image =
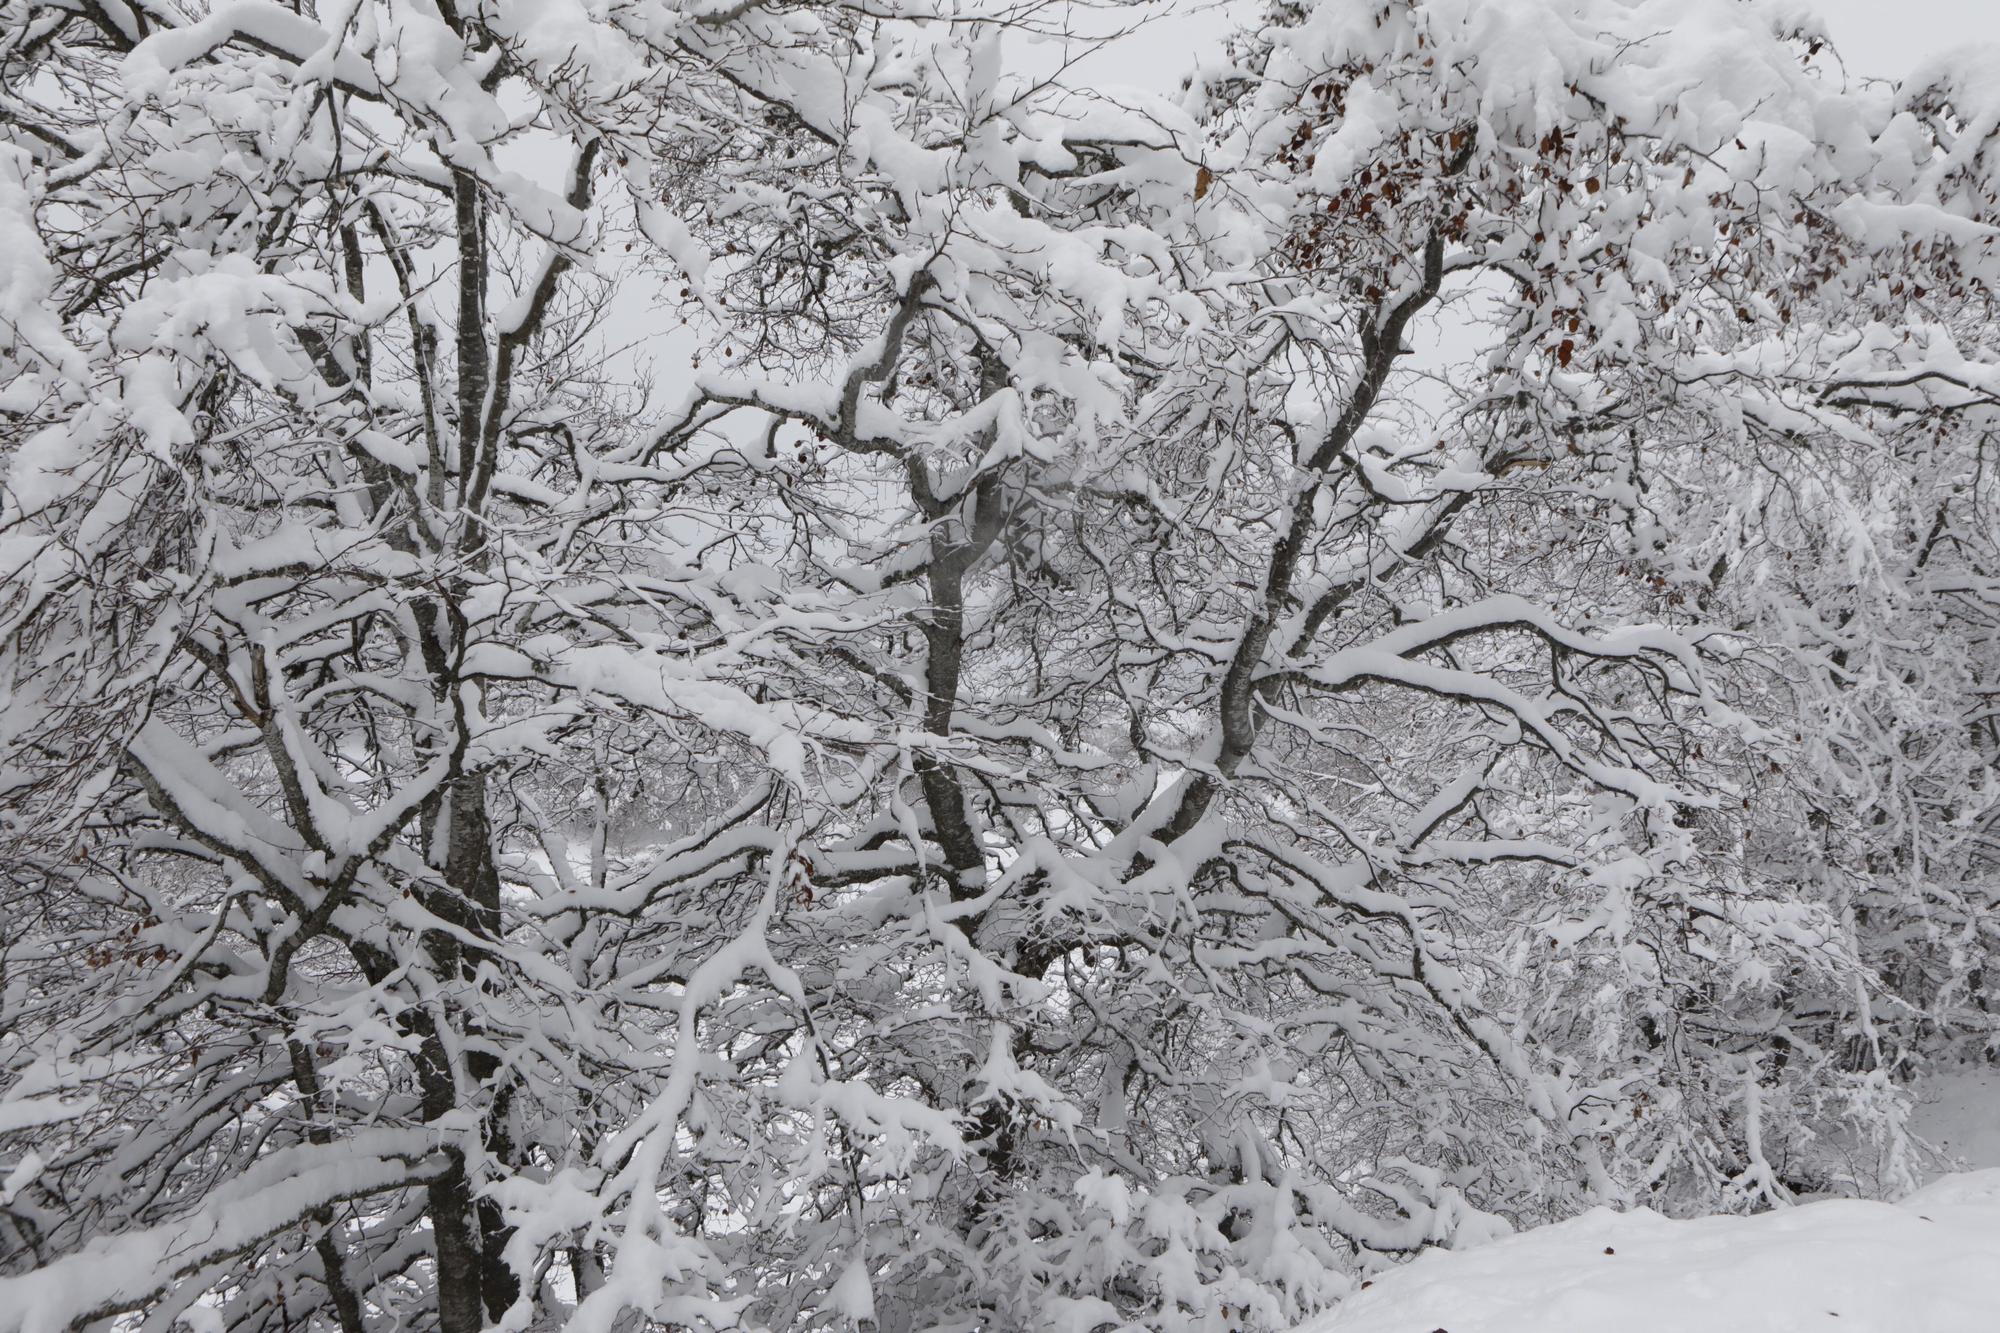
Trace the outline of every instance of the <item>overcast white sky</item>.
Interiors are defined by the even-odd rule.
[[[1826,17],[1836,46],[1849,68],[1859,73],[1899,77],[1925,57],[1968,45],[2000,42],[2000,3],[1995,0],[1809,0],[1809,7]]]

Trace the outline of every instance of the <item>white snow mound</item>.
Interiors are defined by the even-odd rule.
[[[1603,1209],[1463,1252],[1433,1252],[1380,1277],[1328,1315],[1301,1327],[1296,1333],[1746,1333],[1996,1333],[2000,1328],[2000,1168],[1945,1177],[1896,1204],[1842,1200],[1821,1201],[1751,1217],[1716,1216],[1677,1222],[1645,1209],[1622,1213]]]

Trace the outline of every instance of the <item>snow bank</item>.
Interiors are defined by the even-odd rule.
[[[1605,1209],[1467,1251],[1433,1253],[1381,1277],[1329,1315],[1302,1327],[1297,1333],[1771,1333],[1807,1329],[1830,1333],[1991,1333],[2000,1328],[2000,1168],[1946,1177],[1897,1204],[1827,1200],[1748,1218],[1719,1216],[1678,1222],[1644,1209],[1621,1214]]]

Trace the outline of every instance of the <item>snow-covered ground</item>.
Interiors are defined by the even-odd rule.
[[[2000,1167],[2000,1066],[1966,1065],[1932,1076],[1921,1088],[1911,1127],[1913,1131],[1968,1167]],[[2000,1330],[2000,1315],[1996,1315],[1993,1327]]]
[[[1670,1220],[1647,1210],[1619,1213],[1604,1209],[1467,1251],[1431,1254],[1377,1279],[1330,1315],[1300,1328],[1297,1333],[1626,1333],[1996,1333],[2000,1328],[2000,1168],[1945,1177],[1897,1204],[1845,1200],[1816,1202],[1757,1216]]]

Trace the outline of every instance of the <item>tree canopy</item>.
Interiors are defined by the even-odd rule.
[[[1070,32],[1072,6],[1013,0],[51,0],[0,10],[0,1333],[552,1329],[1282,1330],[1396,1256],[1611,1202],[1740,1212],[1915,1180],[1907,1085],[1936,1059],[2000,1053],[2000,453],[2000,85],[1969,55],[1892,86],[1855,79],[1792,6],[1744,0],[1276,0],[1168,98],[1097,87],[1029,54]]]

